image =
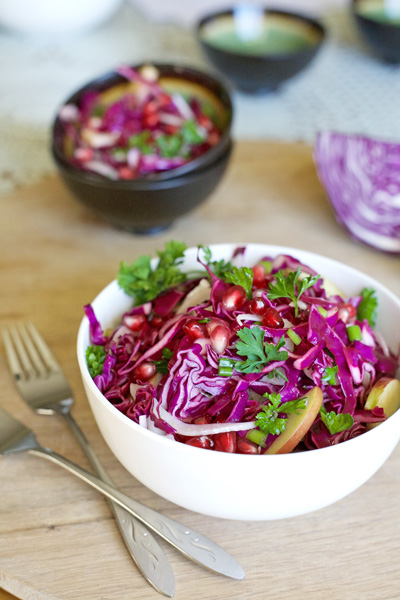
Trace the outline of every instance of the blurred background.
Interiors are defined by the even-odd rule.
[[[207,12],[227,5],[213,0],[204,0],[193,3],[182,0],[79,0],[60,0],[56,3],[44,0],[2,0],[0,7],[0,61],[1,67],[0,126],[2,141],[0,148],[0,192],[5,193],[21,185],[34,182],[56,170],[49,149],[51,124],[60,105],[67,96],[86,82],[112,69],[121,62],[134,64],[143,61],[172,61],[216,72],[203,53],[194,34],[195,23]],[[235,113],[232,136],[237,139],[264,139],[313,144],[317,130],[330,130],[374,136],[388,140],[400,140],[400,67],[378,61],[361,37],[346,0],[276,0],[263,6],[302,12],[320,19],[327,30],[327,37],[318,55],[309,67],[273,93],[256,96],[233,90]]]

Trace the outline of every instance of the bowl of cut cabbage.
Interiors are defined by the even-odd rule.
[[[90,82],[71,95],[59,109],[52,128],[52,155],[64,182],[80,202],[112,224],[135,233],[153,233],[163,229],[207,199],[219,183],[229,162],[232,148],[231,128],[233,109],[229,92],[222,81],[197,69],[173,64],[142,64],[137,66],[124,65]]]
[[[391,325],[400,318],[400,299],[368,275],[329,258],[293,248],[260,244],[225,244],[187,249],[183,242],[171,241],[152,259],[148,256],[134,257],[132,262],[122,262],[116,278],[84,307],[85,314],[78,333],[77,352],[82,379],[93,415],[109,448],[130,473],[155,493],[189,510],[221,518],[247,520],[270,520],[296,516],[321,509],[343,498],[366,482],[384,463],[400,439],[399,331]]]

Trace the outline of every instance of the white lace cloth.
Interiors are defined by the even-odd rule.
[[[7,192],[19,185],[30,183],[56,170],[49,151],[50,125],[59,105],[69,94],[87,81],[111,69],[121,62],[160,61],[175,61],[212,70],[197,44],[191,27],[152,20],[136,6],[127,3],[114,18],[101,28],[78,38],[41,41],[28,40],[0,31],[1,92],[0,97],[0,192]],[[346,8],[330,8],[321,17],[330,32],[325,46],[310,67],[275,94],[254,97],[239,93],[234,93],[235,115],[233,132],[235,139],[248,138],[313,142],[317,131],[327,129],[367,135],[400,142],[400,68],[379,63],[366,49]]]

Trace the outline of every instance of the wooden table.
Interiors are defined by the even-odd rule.
[[[176,575],[177,600],[219,599],[307,600],[392,600],[400,597],[399,550],[400,446],[396,450],[379,472],[359,490],[332,506],[308,515],[282,521],[245,523],[205,517],[180,508],[156,496],[132,478],[111,454],[98,432],[85,397],[75,354],[76,336],[83,308],[115,275],[121,260],[131,261],[140,254],[153,253],[172,237],[190,244],[222,242],[261,242],[280,243],[322,253],[368,272],[400,296],[400,259],[375,252],[351,240],[335,221],[316,176],[309,147],[241,141],[237,146],[224,182],[208,202],[158,237],[136,237],[107,225],[75,201],[56,176],[30,188],[16,190],[11,196],[1,199],[1,269],[0,326],[22,319],[33,320],[62,364],[75,392],[74,414],[117,485],[138,500],[201,531],[225,547],[242,563],[247,575],[243,582],[230,581],[201,569],[164,544]],[[0,458],[0,587],[24,600],[146,600],[160,597],[137,572],[127,554],[105,500],[98,493],[54,465],[29,455]],[[64,424],[58,418],[33,415],[22,403],[12,383],[1,348],[0,361],[0,405],[32,427],[41,442],[89,469],[88,463]],[[0,600],[11,599],[8,593],[0,591]]]

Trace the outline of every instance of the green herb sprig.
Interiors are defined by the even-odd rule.
[[[337,413],[333,411],[328,412],[323,405],[320,410],[320,415],[323,422],[328,429],[331,435],[347,430],[351,428],[354,422],[353,416],[348,413]]]
[[[165,244],[165,250],[157,252],[159,261],[154,271],[151,266],[151,256],[141,256],[129,265],[125,262],[121,262],[117,278],[118,285],[129,295],[135,297],[135,304],[139,305],[152,300],[157,297],[160,293],[181,283],[186,281],[187,275],[179,270],[179,266],[182,262],[184,253],[187,247],[183,242],[175,241],[170,241]]]
[[[295,272],[290,272],[285,276],[282,271],[278,271],[275,276],[275,283],[271,284],[267,295],[270,300],[281,298],[288,298],[293,302],[295,310],[295,316],[298,317],[298,303],[302,294],[317,282],[321,275],[312,276],[310,275],[300,279],[301,270],[299,266]]]
[[[376,322],[377,314],[378,301],[376,295],[376,291],[372,288],[364,288],[361,293],[362,299],[357,309],[357,318],[361,321],[366,319],[371,327],[374,327]]]
[[[204,245],[200,245],[199,247],[203,252],[204,261],[210,269],[215,276],[220,279],[225,279],[226,274],[232,271],[233,267],[232,263],[223,259],[216,261],[212,261],[212,253],[209,247]]]
[[[334,366],[325,368],[325,372],[322,378],[322,382],[323,381],[329,385],[333,386],[336,385],[336,376],[338,372],[338,366],[336,365]]]
[[[245,327],[242,329],[238,330],[237,334],[240,339],[236,344],[237,355],[246,357],[245,361],[237,361],[235,365],[235,369],[244,373],[258,373],[269,363],[275,361],[282,361],[288,359],[288,352],[280,350],[284,345],[285,341],[283,335],[276,345],[272,343],[264,343],[264,338],[265,332],[257,326],[251,328]]]
[[[285,431],[287,423],[287,418],[278,416],[282,414],[288,415],[295,412],[297,414],[306,407],[306,398],[301,398],[289,401],[281,404],[281,395],[278,393],[272,393],[263,395],[268,399],[269,404],[264,405],[261,410],[257,415],[255,421],[256,425],[263,434],[268,435],[268,434],[279,435]]]
[[[245,289],[248,300],[252,298],[252,293],[251,293],[253,281],[254,274],[251,268],[247,267],[240,267],[242,268],[233,267],[231,272],[227,272],[225,276],[225,281],[232,284],[241,286]]]

